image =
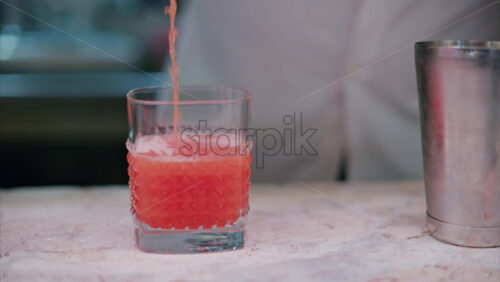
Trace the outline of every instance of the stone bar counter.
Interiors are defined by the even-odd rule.
[[[298,183],[285,185],[252,185],[250,201],[251,212],[246,226],[245,245],[243,249],[218,253],[176,255],[143,253],[135,247],[132,221],[129,209],[129,190],[124,186],[88,187],[44,187],[3,190],[0,195],[0,281],[93,281],[248,280],[278,281],[287,280],[322,281],[500,281],[500,248],[464,248],[443,243],[431,237],[425,227],[425,208],[424,187],[422,182],[363,183]]]

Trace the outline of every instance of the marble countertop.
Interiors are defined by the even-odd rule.
[[[245,247],[241,250],[218,253],[177,255],[150,254],[139,251],[134,245],[132,220],[129,211],[128,189],[122,186],[92,187],[47,187],[32,189],[3,190],[0,195],[0,281],[131,281],[200,280],[254,280],[275,281],[288,280],[345,281],[500,281],[500,248],[477,249],[452,246],[433,239],[425,230],[425,207],[423,182],[363,183],[299,183],[289,185],[252,185],[250,201],[251,211],[246,229]]]

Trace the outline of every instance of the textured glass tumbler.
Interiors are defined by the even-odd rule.
[[[250,122],[251,93],[244,89],[220,86],[186,86],[179,89],[179,98],[176,111],[171,87],[159,87],[136,89],[127,93],[128,115],[130,129],[127,142],[129,183],[131,194],[131,209],[135,223],[135,234],[138,247],[146,252],[169,253],[186,253],[207,252],[237,249],[243,247],[244,227],[248,211],[248,196],[250,184],[251,142],[247,140],[246,130]]]

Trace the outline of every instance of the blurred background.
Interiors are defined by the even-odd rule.
[[[264,169],[252,169],[252,182],[422,179],[422,169],[417,92],[415,79],[413,45],[415,41],[451,39],[500,40],[500,0],[383,0],[375,1],[353,0],[266,0],[236,1],[232,0],[180,1],[178,11],[179,36],[177,45],[181,84],[220,84],[244,87],[254,92],[252,127],[284,129],[283,116],[296,113],[304,115],[304,127],[319,129],[311,142],[318,152],[317,156],[285,156],[281,154],[268,158]],[[67,184],[78,185],[127,184],[126,141],[128,131],[125,94],[133,88],[161,85],[171,81],[165,71],[168,60],[168,16],[164,14],[164,6],[170,4],[167,0],[0,0],[0,187]]]
[[[0,187],[27,185],[72,184],[82,185],[127,183],[125,142],[127,135],[126,92],[134,88],[161,84],[166,78],[162,71],[168,48],[168,17],[163,12],[164,0],[11,0],[0,2]]]

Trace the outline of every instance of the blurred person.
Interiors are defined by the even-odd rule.
[[[209,1],[184,1],[185,11],[179,22],[178,54],[181,84],[215,84],[239,86],[249,89],[253,94],[252,128],[275,128],[280,131],[287,127],[283,118],[296,112],[297,121],[301,113],[304,128],[319,129],[310,140],[318,154],[288,156],[281,152],[265,159],[264,169],[253,169],[254,181],[304,181],[335,180],[341,177],[353,180],[407,179],[423,177],[418,105],[413,52],[413,42],[423,40],[456,39],[497,40],[500,36],[500,6],[493,1],[414,0],[342,1],[257,0],[248,1],[213,0]],[[262,140],[257,140],[256,146],[262,146]]]

